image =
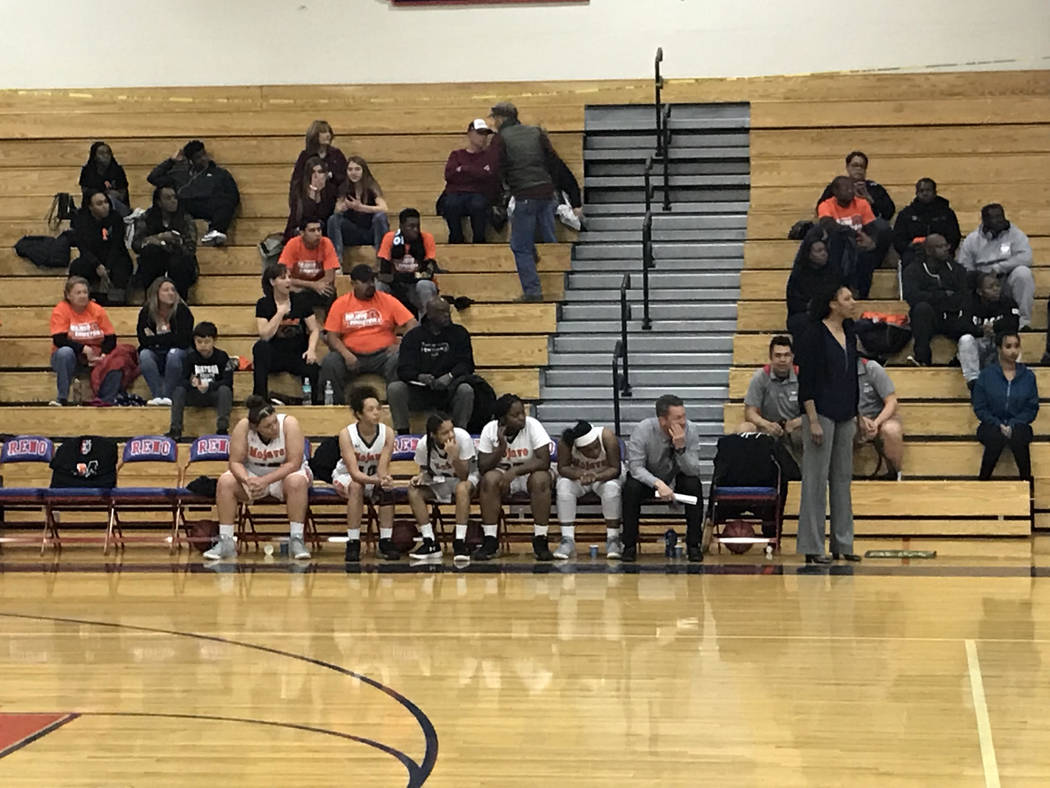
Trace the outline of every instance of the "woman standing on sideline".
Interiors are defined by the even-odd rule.
[[[1014,456],[1021,480],[1031,479],[1030,444],[1033,438],[1032,424],[1038,412],[1039,400],[1036,377],[1028,367],[1018,361],[1021,351],[1021,341],[1019,333],[1008,331],[997,336],[998,364],[986,367],[980,374],[972,391],[972,404],[979,421],[977,436],[984,448],[979,477],[982,481],[989,479],[1004,448],[1009,445]]]
[[[846,286],[835,284],[818,293],[811,302],[812,323],[801,341],[798,396],[803,408],[803,443],[802,484],[798,531],[797,551],[805,555],[807,564],[830,564],[824,550],[825,497],[830,486],[831,550],[835,559],[861,560],[853,551],[853,520],[850,488],[853,468],[853,439],[858,427],[858,388],[856,336],[852,328],[855,301],[851,290]]]
[[[139,313],[137,324],[137,335],[139,343],[139,363],[142,376],[146,379],[152,397],[147,404],[170,406],[172,394],[182,379],[184,357],[192,344],[193,315],[180,296],[172,279],[163,277],[154,280],[147,291],[145,303]]]

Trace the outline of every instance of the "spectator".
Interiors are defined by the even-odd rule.
[[[576,557],[575,524],[578,500],[589,493],[596,495],[600,500],[607,533],[606,555],[610,559],[620,558],[621,493],[623,470],[618,437],[610,428],[596,427],[585,421],[581,421],[563,432],[558,445],[558,471],[556,507],[561,529],[561,542],[553,552],[554,558],[563,560]]]
[[[401,342],[397,370],[398,379],[388,385],[387,396],[394,425],[399,434],[409,432],[409,410],[437,410],[451,412],[454,425],[465,429],[473,411],[474,391],[470,384],[462,379],[474,374],[475,369],[470,335],[465,327],[451,323],[450,305],[442,299],[434,299],[428,303],[423,322],[405,334]]]
[[[572,171],[555,152],[550,160],[550,168],[555,186],[556,216],[563,224],[578,231],[583,228],[582,221],[583,207],[582,196],[578,181]]]
[[[1007,220],[1003,206],[994,202],[981,208],[982,221],[978,228],[969,234],[960,247],[958,261],[968,272],[994,272],[1000,279],[1003,291],[1018,304],[1020,315],[1020,331],[1024,331],[1031,325],[1035,286],[1032,272],[1033,256],[1028,237],[1022,231]]]
[[[520,123],[516,107],[511,102],[500,102],[491,108],[491,116],[498,132],[493,144],[497,151],[500,170],[515,201],[515,208],[511,220],[510,247],[513,253],[523,294],[518,300],[532,302],[543,301],[542,288],[536,268],[536,236],[538,231],[542,242],[551,243],[556,241],[554,225],[556,204],[554,184],[550,168],[551,159],[556,154],[545,132],[537,126],[527,126]]]
[[[328,220],[327,235],[333,242],[338,258],[342,261],[345,246],[372,245],[378,252],[383,238],[389,230],[388,208],[380,186],[371,173],[366,161],[359,156],[351,155],[346,166],[346,180],[340,185],[333,215]]]
[[[868,157],[862,151],[852,151],[845,157],[846,167],[846,176],[838,176],[848,178],[857,197],[868,202],[875,216],[887,222],[891,219],[896,211],[895,205],[885,188],[875,181],[867,179]],[[818,205],[834,195],[834,180],[825,189],[818,201]]]
[[[94,300],[111,304],[123,304],[126,300],[133,264],[125,244],[124,222],[112,208],[106,193],[93,189],[72,222],[79,257],[70,263],[69,275],[87,279]]]
[[[152,397],[147,404],[171,406],[174,391],[180,384],[183,378],[183,362],[192,343],[193,315],[180,296],[173,281],[165,277],[153,280],[146,294],[146,300],[138,315],[137,328],[139,362],[142,375],[146,380]]]
[[[467,129],[467,147],[452,151],[445,166],[445,189],[439,200],[439,212],[448,224],[450,244],[465,243],[462,221],[469,216],[474,244],[485,243],[489,216],[492,206],[499,198],[501,187],[497,146],[490,145],[493,132],[482,118],[471,122]]]
[[[838,264],[829,262],[827,237],[822,227],[816,226],[807,233],[800,245],[786,286],[787,318],[787,330],[796,340],[802,336],[809,323],[808,311],[810,299],[831,281],[841,281],[842,275]]]
[[[802,457],[802,419],[798,395],[798,379],[794,359],[793,345],[790,337],[779,335],[773,337],[769,346],[770,363],[754,372],[745,395],[744,404],[744,420],[736,429],[736,433],[761,432],[771,436],[780,442],[790,457],[797,465],[793,468],[781,468],[788,479],[800,479],[798,464]]]
[[[882,479],[888,481],[899,481],[903,455],[903,428],[897,415],[898,401],[893,382],[883,367],[877,361],[859,358],[857,364],[859,397],[858,406],[859,415],[855,443],[859,445],[870,442],[874,445],[879,456],[884,459],[888,467]]]
[[[415,208],[406,208],[399,214],[399,231],[385,234],[378,252],[380,290],[393,294],[399,301],[418,315],[422,315],[428,302],[437,297],[438,289],[432,278],[438,269],[436,259],[436,245],[432,234],[421,230],[420,214]]]
[[[981,370],[993,362],[997,358],[996,336],[1005,332],[1015,333],[1019,331],[1019,310],[1013,299],[1003,294],[998,276],[990,271],[977,274],[977,288],[972,310],[972,325],[970,332],[960,337],[958,345],[958,357],[967,386],[971,392]]]
[[[311,169],[307,164],[309,159],[316,158],[321,162],[328,181],[337,188],[346,181],[347,160],[341,150],[333,145],[334,133],[330,124],[323,120],[314,120],[308,128],[305,137],[305,147],[298,156],[293,169],[289,187],[290,207],[294,208],[294,198],[300,192],[305,173]]]
[[[996,341],[999,351],[999,363],[985,368],[980,374],[972,392],[972,404],[979,422],[977,437],[984,447],[979,476],[981,480],[989,480],[1005,445],[1010,445],[1022,481],[1032,479],[1030,452],[1030,444],[1033,438],[1032,425],[1040,408],[1036,377],[1030,369],[1018,361],[1021,353],[1021,339],[1019,333],[1007,332],[997,336]]]
[[[313,157],[306,161],[305,171],[310,177],[296,182],[297,190],[292,196],[290,203],[290,213],[283,238],[286,243],[296,236],[304,223],[314,221],[320,222],[322,235],[327,227],[328,221],[334,213],[337,196],[337,187],[329,178],[323,161],[319,158]]]
[[[700,432],[697,426],[687,420],[684,403],[678,396],[666,394],[655,400],[656,416],[645,419],[634,428],[627,445],[628,475],[623,490],[623,539],[622,560],[629,563],[637,560],[638,528],[641,506],[656,498],[670,504],[677,493],[696,497],[696,504],[685,504],[687,556],[690,562],[702,562],[701,535],[701,519],[703,508],[700,456]]]
[[[77,371],[96,366],[102,358],[116,347],[116,336],[114,328],[104,308],[90,298],[87,279],[71,275],[64,285],[64,298],[53,308],[50,320],[50,332],[53,343],[50,364],[57,377],[57,395],[49,404],[53,406],[68,406],[69,389]],[[99,390],[100,399],[112,402],[120,388],[121,376],[117,371],[106,376]]]
[[[170,428],[167,436],[175,440],[181,439],[183,428],[183,413],[186,404],[202,407],[215,407],[217,412],[216,425],[217,434],[224,435],[228,433],[233,396],[233,372],[236,367],[236,360],[232,362],[227,353],[214,346],[218,333],[214,322],[202,321],[193,328],[194,350],[188,352],[183,365],[183,379],[175,390],[172,399]],[[231,461],[234,456],[231,449]]]
[[[293,283],[287,267],[280,263],[270,263],[262,274],[262,288],[264,296],[257,301],[255,314],[259,339],[253,346],[253,394],[269,400],[269,375],[274,372],[289,372],[301,379],[310,380],[313,405],[323,402],[319,384],[318,346],[321,332],[320,325],[305,293],[293,292]]]
[[[907,267],[922,248],[922,244],[927,236],[934,234],[942,235],[947,241],[953,256],[959,245],[961,234],[956,214],[951,208],[948,200],[938,195],[935,181],[930,178],[922,178],[916,184],[916,198],[897,215],[893,230],[893,244],[900,256],[902,266]]]
[[[397,379],[399,337],[395,331],[407,332],[418,324],[412,314],[392,295],[376,291],[374,270],[366,264],[359,264],[350,271],[352,291],[336,299],[331,308],[325,321],[326,341],[331,351],[324,359],[321,365],[320,383],[324,389],[332,385],[335,403],[342,404],[345,400],[345,383],[348,375],[356,376],[363,373],[379,373],[389,382]],[[407,422],[394,426],[407,429]]]
[[[288,269],[293,290],[301,295],[311,310],[321,307],[328,309],[336,295],[335,277],[341,266],[332,241],[323,236],[323,223],[317,218],[306,218],[302,221],[299,234],[291,239],[283,248],[278,261]]]
[[[110,146],[103,141],[96,141],[91,145],[87,162],[83,165],[79,179],[84,204],[89,201],[91,192],[102,191],[107,195],[114,210],[122,218],[131,213],[127,179],[124,169],[114,158]]]
[[[192,140],[170,158],[156,166],[147,177],[148,181],[155,186],[170,185],[175,188],[181,204],[192,217],[210,222],[208,232],[199,240],[202,245],[209,246],[226,244],[227,234],[240,200],[237,184],[230,173],[216,164],[210,157],[201,140]]]
[[[873,272],[882,262],[892,240],[892,231],[885,219],[876,218],[868,200],[856,194],[854,182],[847,176],[837,176],[831,184],[832,196],[819,203],[817,210],[820,225],[828,232],[830,245],[829,252],[832,259],[840,259],[840,255],[846,256],[842,266],[844,278],[848,285],[856,287],[862,299],[867,298],[871,285]],[[847,249],[839,251],[838,244],[845,244]],[[852,265],[847,264],[846,260],[852,260]]]
[[[498,555],[497,526],[503,499],[510,495],[529,495],[531,512],[534,522],[533,550],[537,561],[552,561],[553,557],[548,545],[548,528],[551,505],[552,476],[549,435],[538,420],[526,415],[522,400],[514,394],[505,394],[497,400],[494,412],[496,418],[486,424],[480,436],[478,466],[481,477],[480,500],[483,534],[483,543],[472,555],[473,560],[490,560]]]
[[[148,289],[153,281],[160,277],[170,277],[183,300],[188,300],[188,290],[198,277],[198,262],[196,256],[197,230],[195,222],[186,214],[173,187],[169,185],[154,188],[152,207],[136,219],[132,248],[138,256],[138,278],[143,289]]]
[[[908,362],[918,366],[928,366],[932,361],[930,342],[935,334],[943,334],[955,340],[968,333],[972,327],[971,304],[967,284],[966,272],[961,266],[952,262],[948,242],[943,236],[932,234],[924,242],[925,260],[917,261],[904,272],[903,283],[904,297],[910,307],[910,319],[914,342],[913,354],[908,357]]]

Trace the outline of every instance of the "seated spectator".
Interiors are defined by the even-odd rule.
[[[346,179],[347,159],[340,149],[333,145],[334,135],[332,127],[325,120],[314,120],[308,128],[305,137],[305,146],[298,156],[291,175],[289,192],[290,207],[294,207],[291,201],[300,192],[305,173],[311,169],[306,165],[309,159],[316,158],[321,161],[328,180],[338,189]]]
[[[947,239],[953,258],[959,245],[961,234],[956,214],[951,208],[948,200],[938,195],[936,184],[931,178],[922,178],[916,184],[916,198],[897,215],[893,230],[893,244],[900,256],[902,266],[907,267],[922,248],[922,244],[927,236],[937,233]]]
[[[342,261],[345,246],[371,245],[378,250],[384,237],[389,230],[388,207],[379,184],[372,175],[366,161],[359,156],[353,155],[347,158],[346,179],[339,187],[334,212],[328,220],[327,235],[333,242],[338,258]]]
[[[798,400],[798,379],[795,365],[792,340],[786,336],[773,336],[769,346],[770,363],[754,372],[744,398],[744,420],[736,429],[737,433],[761,432],[770,435],[783,445],[789,458],[795,463],[795,467],[783,467],[782,471],[788,479],[796,480],[800,478],[799,464],[802,456],[802,417],[800,404]]]
[[[451,413],[455,426],[465,428],[470,421],[474,400],[473,387],[463,379],[473,375],[475,370],[470,334],[464,327],[452,323],[449,304],[440,298],[429,302],[422,323],[406,333],[401,340],[397,370],[398,379],[388,384],[387,396],[395,429],[398,434],[407,434],[409,430],[409,410],[445,411]]]
[[[843,276],[847,284],[858,291],[862,299],[868,297],[874,270],[880,266],[892,240],[892,231],[886,220],[875,217],[868,199],[857,195],[854,182],[847,176],[837,176],[831,184],[832,196],[820,202],[817,208],[819,223],[828,234],[830,259],[841,259]],[[845,249],[838,248],[845,243]]]
[[[981,480],[989,480],[1005,445],[1009,445],[1017,465],[1020,480],[1032,479],[1030,446],[1033,436],[1032,425],[1040,408],[1036,377],[1030,369],[1018,361],[1021,351],[1021,336],[1017,333],[1007,332],[996,337],[1000,363],[985,368],[980,374],[972,392],[972,404],[979,422],[977,437],[984,447],[979,476]]]
[[[606,556],[611,560],[621,556],[620,534],[622,478],[624,474],[617,435],[610,428],[594,427],[584,420],[564,431],[558,445],[558,477],[556,487],[556,508],[561,530],[561,542],[553,552],[554,559],[563,560],[576,557],[575,526],[578,500],[590,492],[600,499],[607,532]]]
[[[883,367],[877,361],[858,358],[857,363],[859,396],[858,403],[858,427],[855,437],[855,444],[872,443],[880,456],[888,466],[881,478],[888,481],[899,481],[903,455],[903,429],[897,414],[898,400],[893,382]]]
[[[875,216],[888,222],[897,211],[894,202],[884,187],[872,180],[867,179],[868,157],[862,151],[852,151],[845,157],[846,169],[845,176],[838,176],[848,178],[852,185],[856,196],[868,202]],[[834,195],[834,180],[825,189],[818,201],[818,205]]]
[[[808,313],[810,300],[833,279],[841,281],[842,276],[838,264],[829,262],[828,243],[823,228],[817,226],[809,230],[800,245],[786,286],[787,318],[787,330],[797,340],[809,325]]]
[[[146,293],[146,300],[138,315],[137,328],[139,362],[141,374],[145,378],[152,397],[147,404],[171,406],[173,393],[183,380],[183,363],[191,345],[194,317],[180,296],[173,280],[163,277],[153,281]]]
[[[480,436],[478,465],[481,481],[479,494],[484,542],[472,555],[473,560],[489,560],[498,556],[497,526],[503,499],[509,495],[529,493],[531,513],[534,521],[533,549],[537,561],[552,561],[553,557],[548,544],[548,528],[551,505],[552,476],[549,435],[540,422],[526,414],[522,400],[514,394],[504,394],[497,400],[494,412],[495,419],[487,423]]]
[[[438,289],[433,278],[438,269],[436,261],[436,245],[432,234],[421,230],[419,212],[413,208],[406,208],[399,214],[399,228],[397,232],[387,232],[378,251],[380,290],[391,293],[407,307],[418,315],[422,315],[428,302],[437,297]]]
[[[216,433],[222,435],[228,434],[233,397],[233,375],[237,362],[231,359],[227,353],[214,346],[218,333],[214,322],[202,321],[193,328],[194,349],[188,352],[183,365],[183,377],[172,396],[170,429],[166,436],[178,441],[182,437],[184,408],[187,403],[194,406],[216,408]]]
[[[88,283],[83,277],[70,276],[65,283],[63,299],[53,308],[50,320],[50,333],[53,343],[50,364],[57,377],[57,395],[49,404],[53,406],[68,405],[70,386],[77,372],[96,366],[104,356],[116,347],[116,336],[114,328],[104,308],[90,298]],[[112,401],[120,390],[121,376],[117,371],[106,376],[98,392],[99,398],[105,401]]]
[[[1022,332],[1031,325],[1035,286],[1032,271],[1033,256],[1028,237],[1022,231],[1007,220],[1003,206],[999,204],[988,204],[981,209],[982,224],[965,238],[959,250],[958,261],[968,272],[990,272],[999,276],[1004,293],[1014,300],[1018,306],[1020,314],[1020,328]]]
[[[927,366],[932,362],[931,341],[934,335],[943,334],[955,340],[970,332],[972,325],[971,303],[965,270],[959,265],[952,262],[948,243],[943,236],[935,234],[926,237],[924,244],[925,259],[907,268],[903,275],[903,294],[910,307],[910,319],[914,343],[913,353],[907,360],[917,366]]]
[[[153,281],[160,277],[171,278],[183,300],[188,300],[188,290],[197,279],[199,270],[196,255],[197,229],[194,220],[186,214],[172,186],[161,186],[154,189],[152,207],[136,219],[132,248],[138,256],[138,280],[144,290],[148,290]]]
[[[476,244],[485,243],[490,212],[493,204],[499,199],[501,186],[497,148],[490,145],[493,132],[483,119],[476,119],[467,127],[467,147],[452,151],[445,166],[445,189],[438,202],[438,211],[448,223],[450,244],[465,243],[462,221],[469,216],[472,232],[472,242]]]
[[[972,331],[960,337],[958,345],[958,357],[967,386],[971,392],[981,370],[995,361],[997,357],[995,337],[1005,332],[1015,333],[1019,331],[1019,310],[1014,300],[1002,293],[998,276],[990,271],[977,274],[976,296],[972,302]]]
[[[655,403],[656,415],[640,422],[633,431],[627,445],[628,475],[623,490],[623,539],[622,560],[629,563],[637,560],[638,525],[642,505],[657,499],[668,503],[674,501],[676,493],[697,497],[696,504],[685,504],[687,558],[691,562],[702,562],[701,535],[701,518],[704,506],[701,477],[701,436],[698,427],[687,420],[684,402],[677,396],[667,394],[658,398]]]
[[[403,334],[419,324],[413,315],[392,295],[376,291],[374,270],[368,264],[359,264],[350,271],[352,291],[336,299],[329,311],[325,323],[326,341],[331,351],[321,363],[320,386],[332,385],[335,404],[345,403],[345,389],[348,376],[354,377],[363,373],[379,373],[388,382],[397,380],[398,356],[398,328]]]
[[[289,372],[301,379],[310,380],[313,404],[321,404],[323,395],[319,388],[319,369],[317,352],[321,330],[313,309],[305,293],[293,292],[293,282],[285,265],[280,263],[270,263],[262,274],[262,289],[265,296],[257,301],[255,315],[260,339],[253,345],[253,394],[269,400],[269,374],[276,372]]]
[[[330,217],[334,214],[337,195],[337,187],[328,177],[324,162],[319,158],[313,157],[307,160],[304,171],[309,177],[297,182],[297,191],[291,196],[289,217],[284,234],[284,239],[286,243],[295,237],[305,222],[319,221],[323,235]]]
[[[82,191],[82,201],[86,204],[89,200],[89,192],[102,191],[107,195],[114,210],[122,218],[130,214],[130,203],[127,178],[124,169],[114,158],[110,146],[103,141],[96,141],[90,147],[88,161],[83,165],[78,182]]]
[[[335,298],[336,292],[335,277],[341,266],[332,241],[322,235],[323,222],[314,218],[305,218],[302,223],[299,234],[288,241],[282,250],[278,262],[289,270],[293,291],[302,295],[311,310],[321,307],[327,309]]]
[[[69,275],[87,279],[94,300],[112,305],[125,303],[133,265],[125,243],[124,222],[112,208],[108,197],[101,190],[92,190],[71,224],[80,256],[69,264]]]
[[[232,175],[213,161],[200,140],[192,140],[170,158],[156,166],[147,177],[148,181],[155,186],[170,185],[175,188],[181,204],[192,217],[210,222],[208,232],[199,240],[203,246],[224,245],[240,199],[238,187]]]

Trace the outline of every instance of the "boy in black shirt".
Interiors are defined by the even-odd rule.
[[[397,232],[389,232],[384,237],[377,254],[379,267],[379,289],[392,294],[418,317],[424,314],[428,302],[437,297],[438,291],[433,275],[439,271],[436,259],[436,245],[432,234],[421,230],[419,212],[413,208],[406,208],[399,214],[399,228]]]
[[[234,368],[227,353],[215,347],[217,328],[213,322],[204,321],[196,325],[193,331],[194,349],[187,354],[183,367],[184,380],[173,392],[170,429],[166,436],[178,440],[182,437],[184,407],[188,403],[195,406],[208,407],[215,406],[217,411],[216,433],[222,435],[228,434],[233,397],[233,374]]]

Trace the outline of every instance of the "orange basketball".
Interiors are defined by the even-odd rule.
[[[418,534],[418,530],[415,523],[396,520],[393,525],[393,530],[392,539],[396,548],[404,554],[411,550],[415,545],[414,539]]]
[[[726,522],[720,536],[734,538],[750,538],[755,536],[754,528],[751,523],[741,520],[732,520]],[[729,543],[724,545],[729,551],[735,554],[743,554],[751,550],[752,544],[748,543]]]

